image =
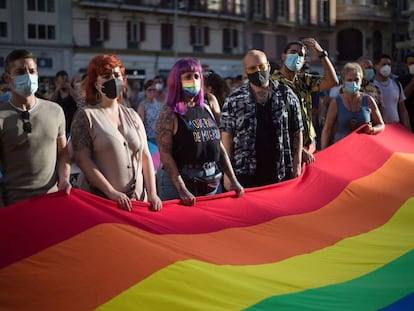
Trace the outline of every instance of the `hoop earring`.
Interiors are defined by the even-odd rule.
[[[96,92],[95,98],[96,98],[97,103],[100,103],[102,99],[102,96],[100,92]]]

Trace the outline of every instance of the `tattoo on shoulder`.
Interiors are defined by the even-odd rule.
[[[83,112],[84,113],[79,112],[74,120],[73,120],[71,128],[72,144],[74,152],[75,151],[85,148],[91,149],[92,144],[91,139],[89,133],[89,122],[85,113]]]
[[[160,113],[157,123],[156,128],[156,136],[158,147],[161,152],[166,152],[170,153],[172,149],[174,130],[174,119],[176,118],[175,114],[168,106],[164,106]]]

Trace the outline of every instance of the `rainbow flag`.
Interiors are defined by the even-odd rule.
[[[302,177],[278,184],[248,189],[243,197],[235,198],[233,192],[198,198],[196,206],[191,208],[180,205],[178,200],[166,201],[161,212],[149,212],[147,203],[135,202],[132,213],[118,210],[113,202],[76,189],[68,196],[61,192],[34,198],[0,210],[0,310],[276,310],[414,310],[414,135],[398,125],[387,125],[384,132],[376,136],[354,133],[316,155],[316,162],[305,167]]]

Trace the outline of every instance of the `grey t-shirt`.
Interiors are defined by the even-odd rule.
[[[32,129],[30,133],[26,133],[23,129],[24,122],[20,110],[9,102],[4,103],[0,105],[0,168],[4,177],[4,191],[3,196],[6,204],[12,204],[25,199],[57,190],[57,138],[65,135],[65,118],[62,108],[57,104],[53,102],[37,98],[35,104],[29,111],[29,119]]]

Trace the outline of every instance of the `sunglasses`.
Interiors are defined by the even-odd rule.
[[[28,111],[24,111],[21,113],[21,117],[23,121],[23,128],[24,132],[29,133],[33,132],[32,131],[32,126],[30,120],[30,113]]]

